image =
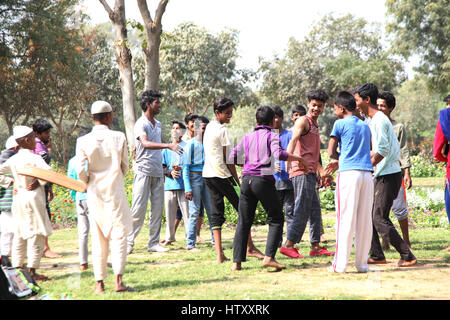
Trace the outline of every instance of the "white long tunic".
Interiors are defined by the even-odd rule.
[[[76,163],[75,168],[80,179],[87,184],[87,201],[89,209],[89,213],[97,224],[105,237],[112,239],[118,239],[126,236],[132,230],[132,220],[128,201],[126,195],[124,184],[124,176],[128,170],[128,150],[125,135],[121,132],[110,130],[107,126],[101,125],[96,125],[89,134],[80,137],[77,141],[77,146]],[[86,173],[86,161],[88,169]]]
[[[40,186],[36,189],[28,192],[25,188],[33,182],[35,178],[25,176],[17,174],[17,170],[26,166],[33,166],[44,169],[50,170],[51,168],[39,155],[33,154],[29,149],[20,149],[18,153],[9,158],[4,164],[0,166],[0,186],[7,186],[12,179],[4,176],[4,174],[12,174],[14,181],[14,186],[18,193],[13,196],[12,212],[13,218],[15,222],[18,236],[24,239],[30,238],[36,235],[42,235],[46,237],[52,234],[52,226],[46,208],[46,199],[44,186],[47,182],[39,180]]]

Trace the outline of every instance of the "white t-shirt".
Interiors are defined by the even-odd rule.
[[[223,151],[224,145],[231,149],[231,144],[228,133],[228,129],[224,125],[219,123],[215,118],[207,126],[204,134],[203,143],[205,155],[205,161],[203,169],[203,177],[212,177],[227,178],[232,176],[224,160]]]

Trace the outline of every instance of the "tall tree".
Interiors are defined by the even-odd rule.
[[[417,71],[429,76],[428,87],[443,94],[449,93],[450,88],[450,0],[386,0],[387,14],[390,19],[386,26],[387,30],[392,36],[393,49],[407,59],[413,55],[418,55],[421,61]]]
[[[285,108],[300,103],[306,104],[306,92],[314,88],[322,88],[328,93],[331,99],[341,90],[353,90],[357,85],[367,82],[374,82],[380,89],[391,90],[405,79],[402,64],[398,61],[382,47],[380,33],[377,26],[369,24],[365,19],[355,17],[349,14],[337,18],[330,14],[323,17],[320,25],[313,27],[310,33],[301,41],[291,38],[284,56],[276,56],[271,60],[260,60],[260,70],[262,77],[261,93],[264,103],[277,104]],[[326,108],[320,122],[322,138],[327,141],[335,118],[332,108]]]
[[[134,153],[135,147],[133,128],[137,118],[136,105],[136,96],[133,76],[132,63],[132,56],[128,44],[128,36],[125,9],[125,0],[115,0],[114,11],[105,0],[99,0],[105,9],[114,27],[115,37],[115,42],[114,44],[116,59],[119,68],[120,76],[120,85],[122,94],[123,112],[123,117],[129,150]]]
[[[162,18],[169,0],[160,0],[153,20],[148,7],[147,0],[137,0],[139,9],[144,22],[144,26],[146,34],[146,39],[143,43],[142,47],[145,54],[146,69],[145,72],[145,90],[159,90],[160,65],[160,51],[162,28]]]

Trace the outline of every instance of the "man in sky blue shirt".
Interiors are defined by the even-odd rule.
[[[394,200],[397,196],[402,180],[401,168],[399,163],[400,153],[399,144],[390,120],[383,112],[379,111],[376,104],[378,96],[378,88],[370,82],[356,88],[354,93],[356,104],[365,115],[371,118],[370,125],[372,137],[372,147],[371,158],[372,164],[375,168],[374,202],[372,211],[373,221],[373,232],[372,243],[368,263],[373,264],[385,264],[386,260],[378,236],[378,232],[384,237],[388,237],[392,246],[398,251],[401,257],[398,263],[398,267],[408,267],[416,264],[417,260],[406,243],[401,237],[393,224],[389,218],[390,211]]]

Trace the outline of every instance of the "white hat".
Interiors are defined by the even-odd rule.
[[[15,140],[25,137],[33,132],[33,131],[30,127],[24,126],[17,126],[13,128],[13,136]]]
[[[92,104],[91,108],[91,112],[92,116],[94,114],[103,113],[112,112],[112,108],[110,104],[108,102],[104,101],[96,101]]]
[[[15,136],[11,136],[6,140],[5,147],[7,149],[11,149],[17,146],[18,146],[18,145],[14,137]]]

